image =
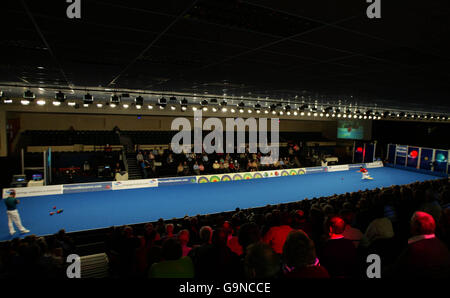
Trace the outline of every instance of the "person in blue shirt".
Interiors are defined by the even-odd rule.
[[[30,231],[24,227],[23,227],[16,205],[20,203],[16,198],[16,194],[14,190],[10,190],[9,195],[5,200],[5,204],[7,209],[8,220],[8,224],[10,232],[10,236],[11,235],[15,234],[15,230],[13,224],[14,223],[20,231],[22,233],[29,233]]]

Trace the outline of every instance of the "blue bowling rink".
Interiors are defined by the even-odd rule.
[[[238,207],[242,209],[297,201],[310,198],[389,186],[407,184],[418,181],[423,181],[440,178],[426,174],[386,167],[369,169],[369,173],[375,180],[361,180],[361,173],[356,173],[357,169],[341,172],[320,173],[303,175],[249,180],[212,183],[179,185],[149,188],[69,194],[21,198],[18,209],[24,226],[30,230],[30,234],[34,234],[39,236],[53,234],[63,228],[69,232],[156,221],[160,218],[169,219],[200,214],[208,214],[234,210]],[[22,237],[27,235],[20,235],[17,229],[15,236],[10,237],[7,222],[6,207],[3,202],[0,206],[0,241],[10,240],[14,237]],[[63,213],[50,216],[53,205],[58,209],[63,209]]]

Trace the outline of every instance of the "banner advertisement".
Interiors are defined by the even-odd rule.
[[[173,185],[188,184],[197,183],[197,177],[195,176],[191,176],[189,177],[183,177],[165,178],[161,178],[157,179],[158,181],[158,186],[166,186]]]
[[[156,179],[141,179],[137,180],[119,181],[113,181],[112,184],[112,189],[115,190],[131,189],[140,188],[157,187],[158,185],[158,180]]]
[[[3,189],[3,198],[7,198],[9,196],[9,192],[13,189],[16,193],[16,198],[29,197],[39,196],[54,195],[58,195],[63,193],[63,186],[61,185],[53,185],[49,186],[45,186],[27,187],[11,188],[7,188]]]
[[[327,167],[309,167],[311,168],[306,168],[306,172],[307,174],[314,173],[318,173],[325,172],[327,171]]]
[[[368,168],[378,168],[383,167],[383,162],[381,161],[375,161],[377,162],[367,163],[366,162],[365,167]]]
[[[335,166],[328,166],[327,168],[328,172],[347,171],[349,170],[349,165],[337,165]]]
[[[90,192],[101,191],[112,190],[112,182],[101,182],[97,183],[91,183],[75,184],[71,184],[63,185],[63,193],[66,194],[71,193]]]

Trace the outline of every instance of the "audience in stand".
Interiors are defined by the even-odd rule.
[[[262,278],[366,278],[367,256],[375,252],[381,257],[382,278],[446,278],[450,277],[449,234],[450,229],[449,186],[448,179],[443,179],[310,199],[282,204],[208,215],[199,215],[166,221],[161,219],[156,222],[133,226],[113,227],[108,230],[104,243],[109,262],[110,276],[115,278],[180,277],[213,279]],[[69,235],[62,231],[55,235],[43,237],[30,236],[5,242],[0,249],[0,277],[19,278],[65,278],[65,256],[77,252],[77,244]]]

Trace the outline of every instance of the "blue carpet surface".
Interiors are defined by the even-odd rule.
[[[169,219],[190,215],[214,213],[233,210],[237,207],[242,209],[273,204],[292,202],[310,198],[389,186],[407,184],[417,181],[423,181],[439,178],[426,174],[385,167],[381,168],[369,169],[370,174],[375,180],[361,180],[361,174],[353,170],[341,172],[335,172],[250,180],[200,184],[177,185],[165,187],[82,193],[22,198],[18,208],[23,225],[36,235],[45,235],[52,234],[63,228],[68,232],[86,230],[154,221],[160,218]],[[1,202],[0,207],[0,241],[27,236],[16,233],[12,238],[9,234],[5,204]],[[53,206],[63,209],[63,213],[50,216]]]

